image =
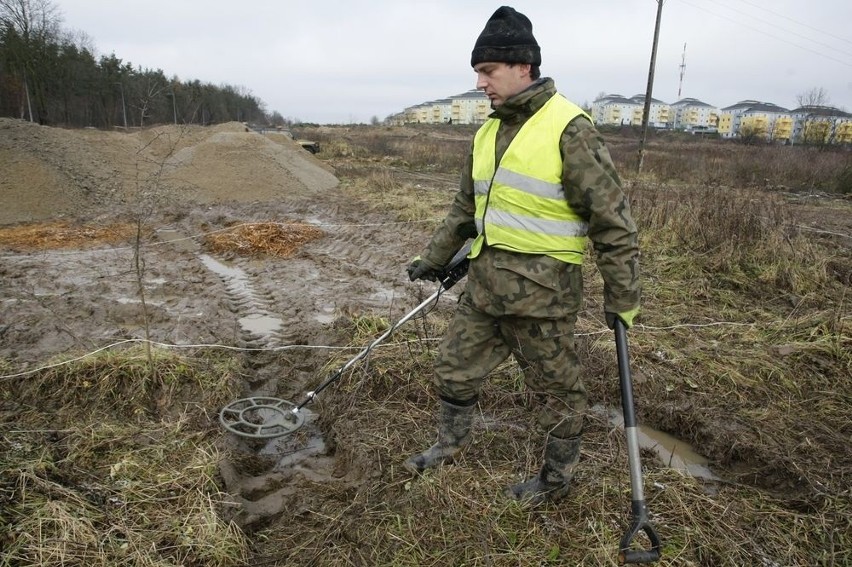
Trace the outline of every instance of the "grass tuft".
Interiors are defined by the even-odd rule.
[[[209,431],[217,426],[204,408],[216,407],[236,394],[232,365],[226,358],[191,359],[156,351],[154,373],[150,374],[146,356],[140,352],[132,351],[95,356],[44,371],[5,390],[0,455],[0,525],[4,526],[2,565],[78,566],[185,565],[226,566],[245,564],[249,542],[238,528],[222,519],[232,505],[230,496],[221,492],[216,482],[220,454]]]

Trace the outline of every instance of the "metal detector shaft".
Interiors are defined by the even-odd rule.
[[[438,290],[405,315],[385,332],[357,355],[336,371],[319,386],[314,390],[307,393],[305,399],[292,409],[292,413],[297,413],[327,387],[341,377],[343,373],[364,357],[376,346],[382,342],[397,329],[410,320],[428,305],[436,301],[443,292],[448,290],[464,277],[467,273],[469,262],[467,255],[470,251],[471,245],[469,241],[450,261],[439,276],[440,286]]]
[[[328,386],[339,378],[343,373],[368,354],[374,347],[382,342],[388,337],[397,329],[412,318],[420,311],[428,305],[436,300],[443,290],[439,289],[415,308],[407,314],[357,355],[340,368],[329,378],[313,391],[307,393],[305,400],[292,410],[295,413],[300,410],[317,396],[322,391]]]
[[[631,489],[631,498],[632,518],[630,526],[621,539],[619,550],[619,564],[653,563],[661,558],[659,537],[649,519],[644,494],[638,435],[638,426],[634,407],[632,382],[630,369],[626,327],[623,321],[616,317],[615,324],[615,335],[625,433],[627,444]],[[651,546],[650,550],[637,550],[631,549],[632,540],[640,531],[644,531],[650,540]]]

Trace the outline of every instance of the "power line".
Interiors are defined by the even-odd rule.
[[[774,11],[768,8],[763,7],[747,0],[740,0],[741,2],[766,11],[779,17],[790,21],[799,25],[820,33],[826,35],[830,36],[836,39],[852,45],[852,40],[847,39],[833,34],[831,33],[814,27]]]
[[[797,44],[789,41],[783,38],[760,29],[750,26],[732,18],[718,14],[703,7],[694,4],[686,0],[681,0],[682,3],[715,16],[732,22],[782,42],[826,58],[852,68],[852,63],[847,62],[821,52]]]
[[[758,17],[733,7],[724,4],[716,0],[715,3],[720,6],[727,9],[757,20],[771,27],[774,27],[787,33],[814,43],[838,52],[847,56],[852,57],[852,53],[841,50],[831,45],[811,38],[784,27],[764,21]]]

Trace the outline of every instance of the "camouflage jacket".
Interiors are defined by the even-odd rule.
[[[585,117],[580,116],[570,122],[561,136],[561,153],[563,157],[563,186],[568,204],[589,223],[588,235],[596,253],[596,262],[604,281],[604,310],[621,314],[639,306],[640,294],[638,234],[630,210],[629,203],[622,189],[619,177],[601,135]],[[444,221],[434,235],[422,256],[424,260],[436,267],[445,265],[467,239],[475,237],[474,215],[475,207],[472,174],[472,146],[463,171],[459,189]],[[489,116],[501,120],[496,143],[496,159],[498,164],[509,144],[526,121],[557,92],[552,79],[542,78],[522,92],[508,99]],[[519,263],[529,259],[517,253]]]

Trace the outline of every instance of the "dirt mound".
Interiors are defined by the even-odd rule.
[[[0,212],[0,225],[65,216],[92,215],[117,206],[130,205],[153,192],[165,199],[209,203],[227,201],[247,202],[310,194],[335,187],[339,181],[321,162],[290,140],[275,140],[247,129],[240,123],[231,123],[209,127],[195,126],[159,126],[127,133],[92,130],[66,130],[42,126],[19,120],[0,118],[0,194],[5,205]]]

